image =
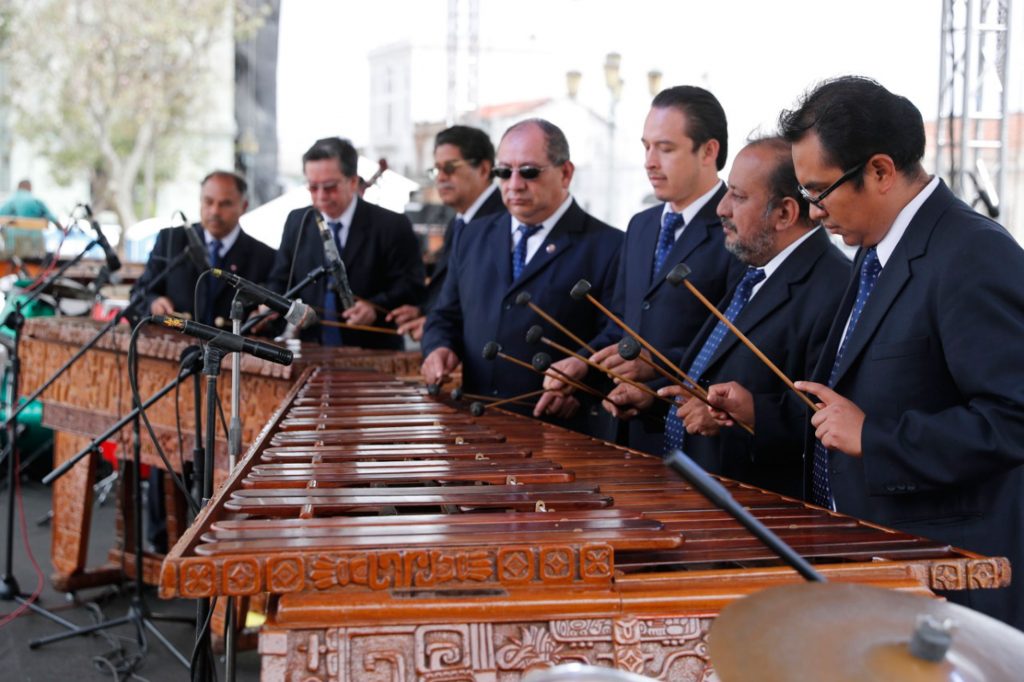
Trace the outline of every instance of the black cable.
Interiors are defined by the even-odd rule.
[[[208,636],[211,625],[212,616],[215,611],[218,598],[216,596],[211,599],[209,611],[203,624],[197,633],[196,644],[190,657],[190,678],[196,682],[216,680],[217,676],[215,661],[212,651],[212,645]],[[206,677],[198,677],[198,660],[204,647],[206,649],[205,654],[207,673]]]
[[[198,514],[200,508],[187,489],[182,479],[174,469],[159,443],[159,441],[143,407],[138,385],[138,358],[136,350],[137,341],[140,331],[144,325],[149,323],[151,316],[145,316],[133,330],[130,339],[128,353],[128,374],[133,402],[133,409],[137,409],[150,437],[156,451],[177,488],[183,493],[193,515]],[[140,476],[138,471],[135,476]]]

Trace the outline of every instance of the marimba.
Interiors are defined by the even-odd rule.
[[[726,603],[755,590],[800,579],[741,527],[687,485],[657,459],[497,409],[478,418],[427,396],[422,389],[375,373],[309,369],[299,381],[213,501],[172,550],[162,566],[161,596],[195,598],[270,594],[268,620],[260,634],[263,680],[515,680],[532,668],[572,661],[613,666],[665,680],[710,680],[706,636],[711,620]],[[724,481],[734,496],[831,579],[863,582],[909,591],[995,588],[1009,583],[1007,560],[984,557],[873,525],[742,484]]]
[[[54,466],[64,463],[132,408],[125,363],[130,331],[126,325],[107,334],[43,395],[43,425],[55,430]],[[87,457],[54,484],[52,558],[55,571],[51,579],[57,589],[68,591],[121,580],[123,567],[132,572],[135,563],[121,560],[124,552],[133,552],[131,485],[120,487],[129,494],[119,499],[117,540],[110,552],[107,566],[89,570],[86,565],[96,462],[96,457]],[[367,367],[393,374],[416,374],[422,357],[417,353],[400,353],[353,348],[329,349],[307,345],[295,348],[297,360],[290,366],[280,366],[249,356],[242,357],[241,400],[242,444],[251,443],[307,366]],[[22,344],[22,393],[31,393],[98,332],[100,324],[77,318],[37,318],[26,321]],[[194,405],[191,379],[146,410],[163,449],[177,467],[191,459],[194,439]],[[138,340],[140,393],[144,400],[177,377],[181,352],[194,343],[190,338],[155,328],[145,330]],[[173,544],[184,530],[185,506],[170,483],[163,490],[169,511],[168,536]],[[231,362],[224,361],[218,389],[221,402],[227,409],[231,396]],[[219,437],[215,454],[218,480],[222,480],[227,469],[227,442]],[[147,435],[143,435],[142,462],[151,466],[164,467]],[[144,564],[147,582],[157,583],[161,556],[147,554]],[[131,429],[122,429],[116,442],[123,452],[131,453]],[[183,438],[179,460],[179,424]]]

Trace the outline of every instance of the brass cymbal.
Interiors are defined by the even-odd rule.
[[[902,682],[962,682],[1020,680],[1024,674],[1024,633],[980,613],[946,601],[855,584],[830,582],[797,584],[767,589],[739,600],[726,607],[713,624],[708,637],[710,661],[722,682],[864,682],[898,680]],[[922,633],[912,648],[933,655],[934,663],[910,652],[916,629]],[[946,636],[942,626],[952,626]]]

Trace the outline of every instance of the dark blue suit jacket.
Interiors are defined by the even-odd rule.
[[[233,246],[222,258],[221,268],[261,285],[265,281],[275,257],[274,249],[260,241],[241,231]],[[165,296],[171,300],[177,312],[188,313],[199,321],[194,308],[195,288],[200,272],[187,258],[180,265],[169,272],[164,280],[156,284],[145,296],[142,313],[148,315],[152,301],[158,297]],[[188,244],[183,226],[161,230],[147,261],[144,271],[133,287],[132,292],[143,291],[167,268],[172,260],[187,249]],[[229,320],[231,303],[236,290],[216,280],[214,286],[215,297],[213,311],[214,318]],[[205,311],[208,286],[200,286],[198,294],[198,311]],[[194,224],[187,229],[195,230],[204,241],[202,225]],[[208,274],[203,281],[213,280]],[[230,321],[224,325],[230,329]]]
[[[707,471],[795,497],[803,496],[803,455],[807,409],[804,403],[732,333],[727,333],[699,380],[703,386],[735,380],[754,394],[756,422],[754,437],[738,426],[723,430],[717,437],[685,435],[684,451]],[[809,377],[817,362],[832,320],[849,279],[850,261],[830,240],[824,229],[818,229],[793,251],[761,287],[735,320],[736,326],[792,380]],[[709,317],[678,366],[687,372],[717,323],[717,318]],[[717,306],[724,311],[733,297],[734,286]]]
[[[652,277],[651,271],[665,204],[660,204],[635,215],[630,221],[623,246],[612,309],[627,325],[669,358],[681,358],[710,313],[684,286],[672,286],[664,278],[675,265],[685,262],[691,269],[690,281],[711,301],[718,301],[742,276],[745,267],[725,249],[722,228],[716,209],[726,191],[724,184],[688,224],[670,252],[661,271]],[[617,438],[632,448],[656,454],[663,454],[660,420],[646,421],[635,419],[626,424],[628,433]],[[622,329],[609,320],[593,345],[596,350],[619,341],[623,335]],[[612,440],[616,439],[617,423],[608,418],[608,433],[594,434]]]
[[[443,286],[448,270],[448,263],[452,245],[455,235],[455,218],[453,217],[446,229],[442,248],[438,252],[432,276],[427,285],[427,291],[426,300],[423,307],[424,312],[429,312],[436,304]],[[505,211],[500,189],[495,188],[474,215],[472,219],[476,220]]]
[[[830,480],[838,511],[980,553],[1009,557],[1016,575],[1010,590],[979,590],[949,593],[949,597],[1024,629],[1024,515],[1024,355],[1020,352],[1024,331],[1024,251],[1002,227],[972,210],[941,184],[919,209],[880,275],[844,353],[834,390],[856,404],[867,414],[862,433],[863,458],[830,452]],[[856,273],[836,316],[814,378],[826,384],[857,290]],[[854,262],[854,273],[859,272],[863,249]]]
[[[611,300],[622,232],[595,219],[573,202],[527,265],[519,281],[511,282],[511,216],[506,212],[473,221],[458,233],[453,245],[448,275],[437,306],[429,314],[422,343],[424,356],[441,346],[451,348],[463,361],[463,381],[466,392],[499,396],[512,396],[540,388],[542,379],[539,375],[500,359],[484,360],[480,354],[487,341],[498,341],[507,354],[528,362],[539,349],[550,353],[556,361],[561,355],[546,346],[526,344],[525,333],[534,324],[542,325],[546,337],[568,346],[575,344],[526,307],[513,304],[518,293],[528,291],[536,304],[583,339],[591,339],[603,324],[604,317],[589,301],[574,301],[569,292],[579,279],[591,281],[593,297],[603,301]]]
[[[419,245],[408,218],[359,198],[344,247],[341,254],[353,294],[389,310],[404,304],[421,305],[425,292],[425,276]],[[292,211],[287,217],[281,242],[268,283],[276,291],[283,293],[318,266],[327,264],[312,207]],[[403,349],[403,338],[394,335],[342,329],[341,333],[343,345],[383,349]],[[326,278],[321,278],[302,289],[298,295],[306,303],[322,309],[327,285]],[[315,325],[301,333],[302,340],[320,341],[320,325]],[[379,312],[373,326],[389,326],[384,323],[385,312]]]

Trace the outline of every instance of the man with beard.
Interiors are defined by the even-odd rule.
[[[716,210],[722,221],[726,248],[748,267],[742,279],[718,304],[725,315],[788,376],[804,377],[817,361],[850,271],[849,261],[830,241],[827,233],[810,221],[808,202],[799,194],[789,144],[776,136],[751,141],[735,158],[725,194]],[[753,427],[753,436],[728,420],[720,425],[706,405],[674,385],[660,389],[661,394],[686,399],[677,410],[670,410],[666,422],[666,449],[680,448],[708,471],[795,497],[802,494],[802,457],[806,411],[804,403],[714,316],[708,318],[678,365],[702,385],[729,382],[709,389],[710,402],[728,402],[731,416]],[[612,400],[628,392],[629,401],[661,412],[661,404],[625,384],[613,391]]]

